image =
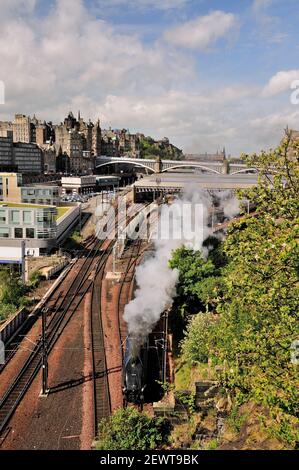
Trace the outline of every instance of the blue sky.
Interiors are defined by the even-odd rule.
[[[225,146],[228,152],[236,156],[243,152],[251,152],[275,146],[280,141],[285,125],[299,129],[299,105],[290,104],[291,83],[299,77],[299,10],[297,0],[160,0],[0,0],[0,35],[2,47],[0,51],[0,79],[4,82],[6,90],[5,104],[0,105],[0,119],[12,118],[15,112],[34,113],[43,119],[61,121],[70,109],[79,109],[85,118],[100,118],[103,126],[126,127],[133,131],[140,131],[158,138],[168,136],[175,144],[190,152],[212,152]]]

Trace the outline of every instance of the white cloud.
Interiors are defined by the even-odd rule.
[[[1,0],[0,7],[0,21],[5,19],[10,16],[15,15],[16,15],[16,11],[18,12],[18,16],[23,16],[29,13],[33,12],[37,2],[37,0]]]
[[[110,9],[114,7],[122,6],[134,8],[139,9],[144,9],[151,8],[161,10],[169,10],[173,9],[180,8],[187,4],[191,0],[96,0],[97,5],[101,7]]]
[[[265,9],[269,7],[273,2],[273,0],[254,0],[252,6],[253,11],[256,13],[260,12],[260,11]]]
[[[291,88],[292,82],[299,79],[299,69],[295,69],[297,70],[280,71],[272,77],[264,88],[262,95],[266,97],[270,97],[279,94],[288,90],[289,90],[291,94]]]
[[[287,126],[291,128],[295,128],[297,126],[299,118],[299,111],[297,110],[291,112],[286,109],[280,112],[270,114],[262,117],[254,118],[250,123],[253,128],[257,128],[265,130],[272,132],[281,130]]]
[[[165,32],[164,36],[167,41],[175,45],[182,46],[192,49],[204,50],[216,43],[218,39],[225,37],[229,34],[232,28],[236,26],[237,22],[235,15],[231,13],[227,13],[220,11],[215,11],[205,16],[200,16],[194,20],[185,23],[179,26],[172,28]]]
[[[120,32],[118,27],[99,19],[88,10],[83,0],[56,0],[49,12],[40,19],[32,9],[30,15],[19,15],[23,11],[21,0],[13,0],[17,7],[14,15],[8,14],[0,29],[0,39],[2,46],[0,50],[0,79],[6,84],[6,104],[0,106],[0,119],[10,119],[16,111],[56,122],[62,120],[71,108],[75,113],[79,108],[83,117],[94,119],[100,116],[103,126],[126,127],[157,137],[168,136],[174,143],[188,151],[211,152],[226,146],[228,151],[237,156],[240,152],[257,150],[262,146],[269,146],[278,141],[280,137],[277,124],[270,120],[269,129],[261,121],[260,126],[253,120],[273,113],[273,99],[261,100],[260,86],[221,85],[221,76],[213,89],[208,83],[208,77],[197,75],[192,54],[176,48],[162,40],[145,44],[135,32]],[[209,45],[219,37],[219,32],[207,35]],[[282,127],[288,123],[284,117],[291,113],[287,109],[281,119]],[[34,8],[34,0],[29,8]]]
[[[6,46],[0,49],[1,75],[0,79],[6,83],[7,107],[34,108],[42,109],[50,103],[70,102],[75,96],[86,95],[92,97],[95,102],[100,101],[109,93],[142,93],[142,90],[149,94],[174,86],[176,82],[192,76],[192,66],[183,56],[158,45],[144,46],[137,36],[125,34],[119,34],[115,28],[104,21],[92,17],[81,0],[57,0],[55,6],[44,19],[16,20],[12,19],[5,22],[0,30],[0,42]]]

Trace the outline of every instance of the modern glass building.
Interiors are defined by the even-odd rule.
[[[22,240],[26,240],[27,251],[26,255],[39,256],[48,252],[56,244],[57,228],[56,219],[57,215],[57,211],[56,207],[48,206],[43,207],[39,206],[15,204],[9,204],[2,203],[0,206],[0,249],[4,253],[7,248],[15,248],[15,254],[17,258]]]
[[[0,200],[5,202],[37,204],[54,205],[58,205],[60,200],[59,195],[59,190],[58,186],[49,184],[39,184],[23,185],[22,180],[22,175],[17,173],[0,173]]]
[[[59,201],[59,195],[58,186],[35,185],[28,187],[25,186],[21,187],[21,199],[23,203],[40,204],[54,205],[58,205]]]

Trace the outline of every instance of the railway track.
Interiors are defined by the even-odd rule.
[[[102,285],[105,269],[105,265],[112,251],[113,247],[111,244],[105,255],[103,262],[98,268],[95,274],[92,291],[92,296],[90,318],[90,323],[92,350],[93,378],[93,391],[94,413],[94,435],[97,435],[98,424],[101,418],[108,417],[111,413],[111,400],[109,386],[108,370],[107,366],[104,335],[103,330],[101,304]],[[130,259],[130,269],[133,265],[131,262],[134,256],[132,252]],[[143,210],[143,206],[141,206],[139,211]],[[138,246],[140,245],[140,241],[138,241]],[[128,223],[131,218],[129,217]]]
[[[55,312],[55,314],[47,326],[47,335],[46,333],[48,352],[50,352],[66,326],[77,309],[85,295],[91,286],[91,282],[88,278],[90,274],[90,269],[92,265],[97,259],[102,243],[100,243],[90,254],[85,260],[80,271],[80,275],[75,278],[69,290],[64,297]],[[33,350],[12,383],[3,396],[0,401],[0,434],[3,432],[15,411],[40,369],[42,361],[42,344],[40,339],[35,345]]]
[[[103,333],[101,322],[101,315],[99,310],[100,300],[99,292],[95,288],[95,284],[101,285],[100,279],[103,274],[104,266],[113,247],[112,239],[107,250],[102,250],[104,242],[93,236],[86,245],[86,258],[80,259],[76,262],[73,273],[74,277],[67,291],[61,292],[61,286],[57,287],[56,293],[48,299],[48,322],[46,334],[48,353],[52,350],[55,344],[81,303],[87,292],[91,289],[93,294],[91,327],[93,347],[93,364],[95,408],[95,427],[99,416],[110,414],[110,401]],[[42,343],[39,339],[32,351],[15,378],[0,400],[0,436],[2,435],[15,411],[24,396],[41,368],[42,360]],[[126,216],[118,222],[122,223],[126,222]],[[95,278],[91,276],[95,271]],[[101,385],[98,379],[102,378]]]
[[[90,324],[92,351],[93,385],[94,429],[94,435],[96,437],[99,420],[110,415],[111,411],[111,403],[109,386],[107,368],[102,320],[101,309],[101,289],[104,272],[104,266],[96,273],[93,286],[91,303]]]
[[[60,309],[67,296],[72,295],[72,293],[75,289],[74,285],[76,280],[76,276],[73,276],[73,280],[69,283],[69,273],[68,275],[56,289],[55,289],[47,300],[48,310],[47,316],[50,317],[54,316]],[[25,335],[30,329],[33,325],[37,319],[40,313],[40,309],[35,312],[30,314],[20,330],[20,331],[13,341],[11,341],[8,348],[6,348],[6,358],[5,363],[0,365],[0,375],[14,355],[17,351]],[[93,236],[86,242],[84,250],[86,255],[88,249],[95,241],[95,237]],[[73,270],[77,270],[78,275],[79,273],[78,265],[82,264],[82,258],[76,261],[76,265],[72,267]]]
[[[135,267],[138,261],[142,244],[142,240],[134,240],[131,251],[129,260],[127,264],[126,269],[122,278],[118,294],[117,311],[118,317],[119,337],[121,348],[122,356],[123,358],[123,353],[124,345],[127,334],[126,326],[123,317],[124,310],[125,306],[131,299],[130,290],[131,292],[131,285],[134,279]]]

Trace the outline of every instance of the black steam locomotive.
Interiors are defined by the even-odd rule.
[[[125,408],[128,403],[136,404],[142,411],[144,400],[144,394],[146,386],[147,361],[148,355],[148,344],[138,347],[134,338],[128,337],[126,340],[126,345],[124,357],[123,374],[123,404]]]

